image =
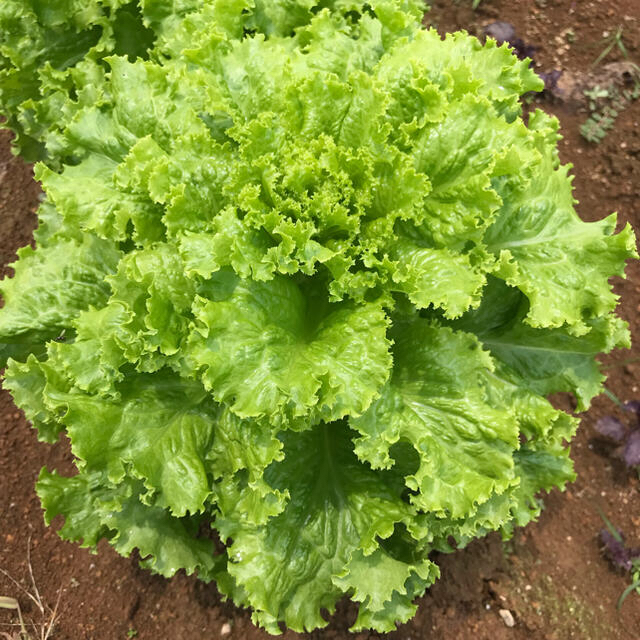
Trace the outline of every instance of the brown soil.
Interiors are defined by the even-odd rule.
[[[593,440],[595,419],[613,410],[612,402],[601,396],[586,415],[572,449],[579,479],[563,494],[557,491],[547,497],[543,516],[504,545],[495,534],[452,555],[439,558],[443,577],[421,601],[416,618],[385,638],[396,640],[435,638],[446,640],[568,640],[640,640],[640,597],[632,593],[619,613],[615,605],[629,578],[612,571],[600,552],[597,535],[602,526],[598,506],[626,535],[631,545],[640,546],[640,483],[615,462],[599,454]],[[96,555],[59,540],[53,528],[44,528],[41,507],[32,487],[42,465],[70,472],[70,457],[64,445],[41,446],[6,392],[0,390],[0,570],[0,595],[18,597],[28,618],[41,623],[45,618],[3,571],[29,590],[28,549],[30,540],[33,573],[43,601],[53,607],[60,592],[58,619],[53,638],[64,640],[120,640],[128,637],[155,640],[205,637],[256,640],[270,637],[252,627],[248,613],[222,601],[215,588],[181,575],[169,581],[139,569],[135,559],[121,558],[105,543]],[[605,45],[602,32],[615,33],[620,25],[630,58],[640,63],[640,5],[637,0],[595,0],[591,2],[564,0],[483,0],[477,12],[470,10],[471,0],[437,0],[428,20],[442,30],[462,28],[478,33],[493,19],[514,23],[519,37],[537,47],[536,61],[542,71],[557,68],[575,76],[584,76]],[[578,103],[553,99],[536,104],[560,117],[563,129],[562,156],[575,165],[575,185],[581,216],[593,221],[615,210],[640,233],[640,100],[629,105],[603,143],[594,146],[581,139],[578,128],[588,115]],[[0,138],[0,274],[6,274],[16,248],[29,243],[39,193],[30,169],[8,153],[8,136]],[[640,399],[640,364],[615,364],[638,355],[637,346],[633,353],[615,353],[605,359],[610,375],[607,387],[623,400]],[[628,266],[628,280],[615,283],[622,298],[621,315],[629,322],[636,341],[640,345],[640,262]],[[346,638],[355,610],[345,604],[327,629],[306,636],[318,639]],[[507,627],[498,610],[509,609],[516,625]],[[16,622],[13,612],[0,610],[0,623]],[[615,47],[604,62],[622,61],[622,53]],[[362,640],[383,636],[365,633],[350,637]],[[563,408],[570,409],[569,398],[558,399]],[[304,637],[288,631],[286,639]]]

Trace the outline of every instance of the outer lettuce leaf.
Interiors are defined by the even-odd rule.
[[[82,472],[74,477],[67,478],[43,469],[37,485],[37,491],[45,510],[45,520],[49,525],[54,517],[62,513],[65,517],[65,522],[59,533],[64,540],[82,541],[82,546],[94,548],[100,538],[107,537],[120,554],[127,556],[136,548],[142,558],[141,565],[169,578],[183,568],[188,575],[197,571],[204,578],[212,575],[218,563],[213,554],[213,543],[209,540],[196,538],[199,523],[197,518],[176,518],[163,509],[153,506],[147,506],[140,501],[135,483],[116,488],[109,484],[102,474]]]
[[[202,511],[211,491],[206,458],[212,444],[218,409],[199,383],[187,383],[170,372],[129,377],[126,383],[118,387],[119,396],[111,399],[82,393],[73,387],[73,381],[58,375],[57,355],[50,352],[50,359],[41,364],[32,357],[26,365],[11,363],[7,376],[8,386],[17,398],[29,391],[39,382],[43,386],[38,395],[45,400],[28,408],[29,417],[35,421],[43,420],[45,426],[57,421],[65,426],[72,443],[72,450],[81,467],[106,474],[110,482],[117,485],[128,475],[142,479],[148,492],[141,498],[149,502],[153,497],[156,505],[169,509],[176,518]],[[58,345],[60,352],[74,345]]]
[[[594,318],[610,313],[618,302],[607,279],[613,275],[623,275],[625,260],[636,254],[634,234],[628,225],[620,234],[613,235],[617,219],[613,214],[600,222],[586,223],[580,220],[574,210],[568,166],[557,168],[546,157],[531,184],[519,194],[513,196],[505,203],[495,223],[488,231],[484,239],[490,251],[500,258],[500,266],[495,272],[508,283],[521,289],[529,298],[530,308],[526,321],[530,326],[552,328],[565,326],[576,335],[583,335],[590,330],[586,318]]]
[[[27,345],[28,349],[42,353],[42,343],[57,337],[66,330],[70,330],[74,319],[80,312],[92,305],[104,304],[108,297],[109,287],[105,280],[106,276],[114,271],[121,255],[113,242],[86,235],[80,240],[61,238],[57,241],[36,249],[26,247],[18,251],[19,260],[14,265],[15,277],[2,281],[0,288],[5,304],[0,315],[0,347],[16,345],[14,350],[6,350],[15,357],[23,357],[24,351],[19,345]],[[4,366],[6,360],[0,360],[0,366]]]
[[[481,380],[493,366],[491,360],[474,337],[416,319],[409,324],[396,323],[394,327],[394,372],[381,396],[361,418],[351,418],[351,425],[362,435],[356,441],[356,454],[375,468],[388,468],[394,464],[388,449],[401,439],[412,444],[420,458],[418,470],[406,478],[407,485],[416,492],[411,498],[412,503],[424,511],[459,518],[472,513],[475,504],[484,502],[495,492],[501,493],[514,482],[512,451],[517,447],[518,429],[511,412],[494,408],[487,401]]]
[[[600,393],[605,378],[600,370],[596,355],[620,347],[628,347],[630,343],[626,323],[613,315],[584,320],[584,327],[589,332],[581,336],[574,335],[569,328],[547,329],[536,329],[527,324],[530,317],[529,302],[521,292],[495,279],[491,279],[480,307],[476,312],[471,312],[453,325],[459,328],[475,333],[493,356],[507,367],[507,377],[520,387],[529,389],[536,394],[543,396],[562,391],[571,392],[576,396],[579,411],[587,409],[592,398]]]
[[[43,367],[32,352],[24,363],[13,360],[9,361],[9,366],[5,372],[2,386],[10,390],[17,405],[21,407],[27,417],[38,430],[38,438],[42,441],[52,443],[56,442],[64,426],[59,419],[49,407],[45,393],[49,380],[54,380],[53,385],[67,388],[68,384],[62,375],[56,369]]]
[[[63,174],[56,173],[39,164],[36,176],[46,190],[51,200],[63,213],[65,224],[95,234],[101,237],[123,241],[127,239],[129,230],[128,225],[133,224],[134,237],[148,241],[158,240],[162,238],[162,229],[158,223],[162,213],[155,204],[137,194],[124,193],[116,188],[110,178],[118,165],[105,155],[92,154],[82,163],[76,166],[67,167]],[[78,183],[83,185],[82,189],[77,188]]]
[[[333,579],[334,583],[345,591],[353,590],[353,600],[360,603],[358,617],[350,631],[358,631],[371,628],[386,632],[395,630],[396,624],[408,621],[415,613],[417,605],[413,604],[414,599],[419,595],[439,577],[439,570],[436,565],[428,561],[412,564],[395,558],[383,549],[378,549],[367,557],[360,551],[355,552],[344,575]]]
[[[344,590],[356,589],[365,602],[364,609],[371,613],[389,607],[374,623],[377,628],[387,628],[400,604],[390,601],[397,591],[399,597],[408,595],[409,601],[435,578],[436,572],[424,556],[419,563],[396,561],[378,543],[393,534],[396,521],[411,525],[413,508],[401,500],[402,480],[391,473],[379,473],[360,463],[353,454],[348,427],[341,422],[320,426],[302,433],[283,433],[284,459],[268,468],[264,477],[275,488],[289,493],[290,499],[284,511],[261,527],[243,525],[238,520],[243,515],[233,510],[221,514],[215,522],[224,537],[233,539],[229,552],[228,570],[246,595],[246,603],[254,609],[254,620],[278,634],[277,620],[286,619],[289,627],[298,631],[327,626],[321,615],[321,608],[333,611]],[[396,567],[394,574],[387,576],[387,585],[372,597],[367,579],[358,574],[362,562],[374,563],[378,561]],[[418,590],[411,585],[408,592],[405,585],[413,571],[420,579]]]
[[[566,483],[576,480],[568,448],[560,442],[542,442],[528,443],[514,453],[514,468],[517,482],[503,493],[493,495],[485,502],[470,517],[455,519],[428,517],[428,526],[431,533],[434,548],[446,552],[452,551],[451,539],[455,540],[456,548],[464,547],[475,538],[481,537],[492,531],[499,530],[505,539],[512,537],[515,526],[525,526],[539,516],[543,506],[539,493],[558,487],[564,489]]]

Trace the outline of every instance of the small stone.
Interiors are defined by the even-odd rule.
[[[220,632],[221,635],[224,636],[229,635],[231,632],[231,625],[227,622],[222,625]]]
[[[503,621],[506,626],[510,628],[515,626],[515,621],[511,612],[507,609],[500,609],[499,614]]]

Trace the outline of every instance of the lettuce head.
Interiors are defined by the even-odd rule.
[[[558,122],[539,110],[522,119],[520,96],[543,87],[535,72],[504,47],[459,33],[442,38],[421,26],[422,3],[415,0],[145,0],[4,0],[0,9],[0,106],[23,154],[41,159],[36,171],[45,193],[35,247],[21,249],[13,277],[0,283],[0,366],[8,361],[4,383],[47,443],[68,436],[78,473],[70,478],[43,469],[37,487],[48,521],[63,513],[62,537],[92,548],[104,537],[124,556],[138,548],[144,566],[167,577],[182,569],[217,585],[269,632],[315,630],[345,594],[359,604],[354,629],[390,630],[413,615],[417,599],[440,575],[431,555],[499,529],[505,537],[540,514],[539,491],[563,486],[574,477],[568,446],[578,421],[550,404],[548,394],[569,391],[582,411],[603,386],[596,355],[630,343],[609,282],[636,252],[630,227],[615,233],[616,217],[585,224],[575,213],[569,169],[558,160]]]

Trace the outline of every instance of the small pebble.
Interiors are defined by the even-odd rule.
[[[220,632],[222,636],[230,635],[231,631],[231,625],[228,623],[224,623],[221,628]]]
[[[503,621],[506,626],[511,628],[515,626],[515,621],[512,614],[509,610],[505,609],[500,609],[499,614]]]

